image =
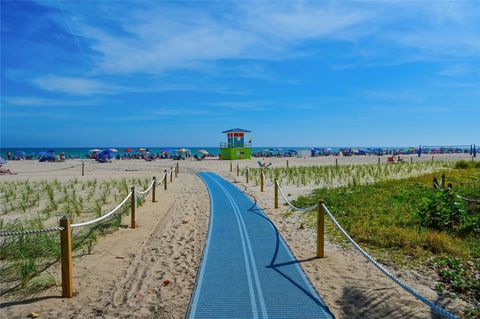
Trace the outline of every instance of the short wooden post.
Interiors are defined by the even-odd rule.
[[[237,163],[236,169],[237,177],[238,177],[240,173],[239,164]]]
[[[289,167],[289,161],[287,158],[286,165],[287,170]]]
[[[338,167],[338,158],[335,159],[335,165],[337,169]]]
[[[174,170],[175,172],[175,178],[179,177],[178,176],[178,162],[177,165],[176,165]]]
[[[261,169],[260,176],[260,182],[261,192],[265,191],[264,190],[264,176],[263,169]]]
[[[171,170],[170,173],[170,181],[172,184],[173,180],[173,170]]]
[[[131,228],[134,229],[135,229],[136,225],[135,218],[136,202],[135,198],[136,194],[135,191],[135,187],[132,187],[131,190]]]
[[[84,162],[82,162],[82,176],[84,176]]]
[[[278,181],[275,177],[274,184],[274,208],[277,209],[279,208],[278,193]]]
[[[413,163],[413,156],[411,156],[410,159],[410,163]]]
[[[157,183],[155,175],[153,178],[152,194],[152,202],[155,202],[156,201],[155,196],[156,198],[156,185]]]
[[[434,156],[432,154],[432,162],[434,162]]]
[[[71,233],[70,220],[64,215],[60,220],[60,226],[64,229],[60,231],[61,249],[61,263],[62,285],[62,298],[73,298],[72,269],[72,252]]]
[[[324,258],[324,216],[323,205],[323,201],[319,201],[317,205],[318,205],[317,210],[317,257],[322,258]]]
[[[164,170],[164,190],[167,190],[167,181],[168,177],[167,170]]]
[[[380,157],[378,157],[378,165],[380,165],[381,161]]]
[[[233,172],[233,164],[234,163],[230,162],[230,172]]]
[[[176,168],[176,173],[179,174],[179,164],[177,161]]]
[[[444,188],[445,188],[445,174],[442,174],[441,179],[441,187]]]
[[[246,172],[246,182],[248,185],[249,181],[249,170],[247,167]]]

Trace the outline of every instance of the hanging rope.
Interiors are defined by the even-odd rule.
[[[434,303],[425,297],[421,295],[412,288],[391,273],[383,266],[374,259],[358,245],[340,225],[324,204],[322,202],[322,208],[323,210],[331,220],[336,227],[338,228],[354,247],[376,267],[392,280],[405,290],[411,294],[416,298],[431,308],[439,314],[447,318],[452,319],[458,319],[458,317],[440,306]]]
[[[106,214],[96,219],[81,223],[73,224],[70,226],[73,228],[77,227],[81,227],[96,223],[107,218],[112,215],[122,207],[132,195],[132,192],[129,192],[129,193],[123,201],[116,207],[113,210]]]
[[[41,233],[45,233],[57,231],[62,231],[64,227],[53,226],[55,227],[43,228],[45,229],[25,230],[18,231],[4,232],[0,232],[0,237],[18,236],[23,235],[28,235]]]
[[[283,191],[277,181],[276,183],[281,195],[286,203],[293,209],[297,211],[303,211],[301,212],[310,211],[313,209],[317,207],[317,205],[315,205],[305,208],[300,208],[295,206],[288,200]]]

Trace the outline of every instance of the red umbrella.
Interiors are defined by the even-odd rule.
[[[132,149],[131,148],[127,148],[122,151],[128,153],[132,152]]]

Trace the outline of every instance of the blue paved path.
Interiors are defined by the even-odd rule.
[[[253,201],[232,184],[213,173],[198,173],[207,186],[211,199],[211,213],[208,237],[193,297],[189,309],[188,318],[333,318],[324,302],[314,289],[276,229],[262,210],[255,205]]]

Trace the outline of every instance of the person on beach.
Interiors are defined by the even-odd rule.
[[[13,172],[9,169],[6,169],[2,168],[2,165],[0,165],[0,174],[3,175],[16,175],[18,174]]]
[[[9,150],[6,155],[7,159],[7,160],[11,160],[12,158],[12,154]]]

